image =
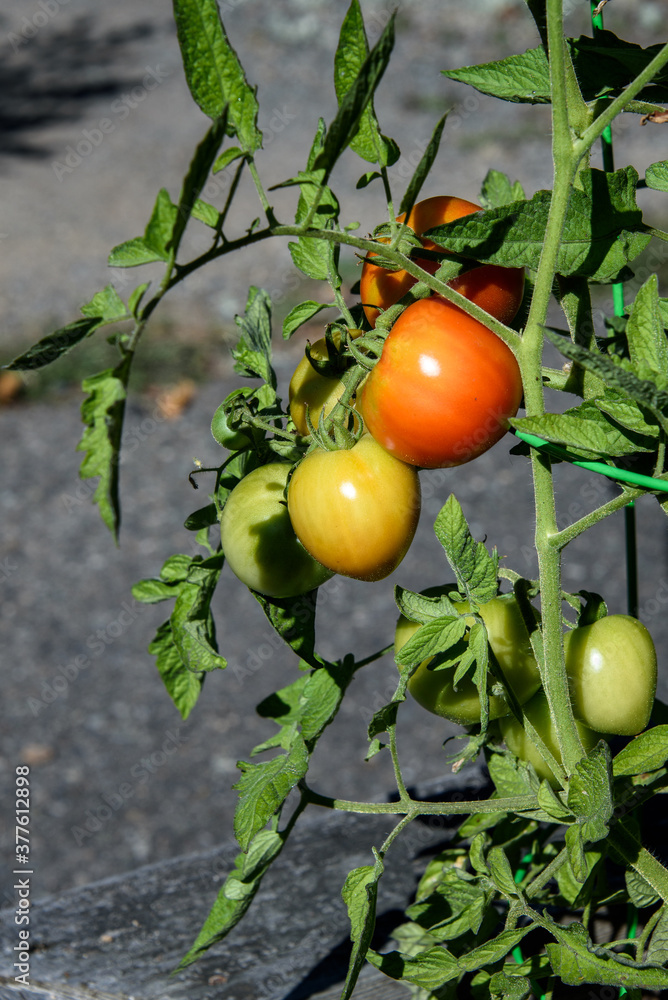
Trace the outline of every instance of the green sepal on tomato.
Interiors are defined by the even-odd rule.
[[[509,419],[515,416],[522,400],[523,392],[519,366],[510,348],[488,328],[451,303],[438,297],[415,301],[403,311],[388,334],[379,359],[362,386],[358,405],[367,429],[386,450],[403,461],[424,468],[438,468],[458,466],[474,459],[492,447],[507,432]]]
[[[314,559],[304,548],[295,535],[285,501],[284,494],[291,466],[286,463],[268,463],[255,469],[243,478],[231,492],[224,506],[221,521],[221,539],[223,551],[228,564],[236,576],[250,588],[266,596],[277,598],[293,597],[317,588],[332,576],[333,572]]]
[[[480,607],[480,615],[487,629],[488,641],[505,679],[520,704],[531,698],[540,687],[541,679],[531,646],[528,632],[516,599],[512,594],[498,596]],[[408,690],[418,703],[432,713],[464,726],[475,725],[481,722],[481,709],[479,692],[470,675],[466,675],[455,685],[454,680],[457,663],[433,669],[431,656],[421,662],[408,681]],[[395,654],[399,651],[421,626],[401,614],[395,630]],[[510,707],[505,694],[491,694],[489,700],[489,719],[495,720],[509,713]],[[425,589],[424,596],[439,596],[457,589],[455,584]],[[458,613],[466,614],[470,609],[469,602],[453,602]],[[489,691],[495,683],[495,677],[489,671],[487,685]],[[475,621],[473,616],[467,616],[466,623],[470,627]]]
[[[297,430],[300,435],[307,436],[309,432],[306,415],[308,411],[312,426],[317,426],[321,413],[326,417],[344,393],[344,384],[340,377],[320,373],[305,354],[297,365],[290,381],[288,393],[290,414]],[[332,361],[327,340],[324,336],[309,347],[309,356],[317,362]],[[362,330],[350,330],[349,334],[353,339],[362,335]],[[334,332],[334,344],[338,348],[340,344],[340,337]]]
[[[317,560],[332,571],[356,579],[373,582],[384,578],[398,566],[410,546],[419,520],[421,496],[417,470],[393,457],[369,435],[364,434],[350,449],[326,450],[320,447],[309,452],[296,467],[288,486],[288,510],[295,533],[306,550]]]
[[[448,282],[449,286],[502,322],[509,324],[517,313],[522,301],[524,285],[524,268],[484,264],[464,272]],[[364,262],[360,283],[360,295],[367,321],[374,327],[379,314],[401,299],[418,280],[403,269],[393,270],[373,264],[374,253],[369,253]],[[418,202],[411,210],[406,223],[419,236],[431,229],[481,211],[480,206],[461,198],[445,195],[431,197]],[[440,261],[433,258],[420,257],[418,248],[412,255],[417,264],[432,275],[439,269]],[[420,239],[423,248],[430,251],[447,252],[427,237]],[[404,222],[405,213],[397,217],[397,222]],[[384,238],[381,242],[390,242]]]

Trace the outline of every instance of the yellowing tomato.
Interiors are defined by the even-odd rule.
[[[398,566],[409,548],[417,526],[420,510],[420,489],[417,471],[389,454],[369,435],[364,434],[351,449],[328,451],[319,448],[309,452],[297,466],[288,486],[288,510],[297,537],[314,558],[334,572],[360,580],[375,581],[384,578]]]
[[[304,356],[297,365],[289,384],[289,411],[298,433],[306,437],[309,433],[306,417],[307,408],[313,426],[317,427],[322,412],[326,417],[343,393],[344,386],[340,378],[327,376],[318,372],[310,362],[308,357]],[[329,361],[328,341],[323,337],[310,346],[310,356],[317,361]],[[354,339],[362,334],[362,330],[353,330],[349,332]],[[335,336],[337,344],[339,338]]]

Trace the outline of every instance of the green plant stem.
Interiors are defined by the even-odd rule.
[[[642,490],[624,492],[578,520],[567,527],[551,535],[549,541],[552,546],[558,549],[563,549],[566,545],[595,524],[621,509],[644,494]]]
[[[394,803],[377,803],[339,799],[319,794],[302,782],[299,787],[311,803],[336,810],[356,813],[404,815],[414,818],[424,815],[470,815],[478,813],[495,813],[522,812],[536,808],[537,802],[534,795],[515,796],[495,799],[451,802],[421,802],[406,797]]]
[[[636,961],[641,962],[643,958],[650,936],[661,916],[664,907],[660,906],[649,918],[643,928],[642,932],[635,941],[636,951]]]
[[[657,54],[636,78],[606,108],[584,131],[573,145],[574,152],[580,159],[600,137],[604,131],[635,97],[668,62],[668,43],[666,43]]]
[[[556,856],[532,881],[528,886],[524,887],[524,893],[527,898],[532,898],[540,893],[547,884],[556,874],[566,861],[568,857],[568,850],[564,847]]]
[[[664,901],[668,903],[668,870],[642,846],[639,840],[619,823],[609,832],[609,842],[614,851],[620,855],[629,866],[633,867],[635,871],[643,877]]]

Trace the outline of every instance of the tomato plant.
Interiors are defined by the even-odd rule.
[[[509,418],[514,417],[522,399],[522,382],[518,364],[510,348],[489,329],[449,302],[436,297],[417,301],[406,308],[392,328],[384,344],[381,356],[362,387],[359,405],[367,429],[383,447],[402,460],[421,467],[432,468],[457,466],[476,458],[497,442],[507,431]]]
[[[451,287],[504,323],[510,323],[517,313],[522,300],[524,284],[524,269],[488,264],[475,267],[462,273],[448,282]],[[403,269],[391,270],[373,263],[373,258],[378,255],[371,252],[364,261],[360,282],[360,295],[366,317],[373,328],[380,313],[401,299],[418,280]],[[396,218],[398,223],[406,223],[418,236],[435,227],[480,211],[480,206],[464,199],[452,196],[435,196],[422,200],[413,206],[407,220],[404,212]],[[414,252],[415,262],[430,274],[435,274],[441,264],[439,260],[420,256],[418,250]],[[442,248],[426,237],[420,240],[423,249],[444,252]]]
[[[513,595],[503,595],[480,606],[480,615],[487,629],[488,640],[506,682],[510,685],[517,700],[522,704],[540,688],[541,680],[527,630],[516,600]],[[408,688],[412,696],[428,711],[463,725],[473,725],[481,722],[481,709],[478,689],[469,673],[455,683],[457,661],[439,669],[430,668],[433,658],[429,657],[420,663],[408,682]],[[399,652],[408,640],[421,626],[401,614],[395,629],[395,653]],[[505,693],[501,692],[490,695],[489,720],[497,719],[511,711]],[[429,588],[421,593],[430,596],[437,596],[457,589],[452,584],[441,587]],[[454,609],[463,614],[470,610],[469,601],[454,601]],[[488,675],[488,691],[496,684],[492,671]],[[466,619],[467,626],[473,625],[475,619],[469,615]]]
[[[512,714],[498,720],[499,730],[508,747],[516,756],[532,765],[541,779],[546,780],[555,788],[561,788],[561,783],[543,757],[539,748],[527,734],[521,723]],[[548,701],[543,691],[538,691],[523,707],[523,712],[529,720],[548,749],[559,765],[563,764],[557,728],[550,712]],[[601,733],[591,730],[581,722],[577,722],[576,727],[586,753],[591,751],[602,738]]]
[[[420,485],[415,469],[391,456],[370,435],[363,435],[352,448],[336,450],[317,449],[309,453],[297,467],[290,481],[288,491],[288,510],[297,536],[308,551],[320,562],[336,573],[366,581],[380,580],[395,570],[408,550],[417,526],[420,510]]]
[[[579,720],[590,728],[603,733],[622,735],[637,735],[647,726],[654,703],[657,683],[657,656],[652,637],[644,625],[632,616],[615,614],[603,617],[589,625],[583,626],[566,633],[564,640],[567,671],[574,713]]]
[[[223,553],[231,569],[240,580],[255,591],[272,597],[283,598],[302,594],[318,587],[332,576],[332,572],[316,561],[301,545],[293,530],[284,496],[290,464],[274,462],[257,468],[246,475],[231,492],[223,509],[220,528]]]
[[[373,98],[390,71],[396,17],[389,13],[370,46],[359,0],[350,0],[334,57],[336,107],[329,122],[319,117],[309,152],[281,178],[264,173],[284,158],[263,158],[258,79],[248,79],[220,18],[217,0],[174,0],[177,34],[190,93],[210,121],[175,197],[161,187],[141,233],[111,249],[112,268],[163,268],[159,282],[139,281],[124,299],[114,283],[96,292],[75,321],[47,335],[7,366],[20,372],[38,370],[109,325],[117,362],[85,380],[81,476],[96,479],[94,501],[115,537],[119,534],[123,428],[134,360],[161,299],[201,267],[267,242],[285,252],[314,297],[295,303],[281,319],[283,340],[332,309],[334,329],[374,328],[333,354],[314,344],[312,366],[299,365],[285,404],[274,362],[275,324],[270,294],[253,284],[236,316],[230,367],[241,380],[214,414],[211,432],[229,451],[213,469],[197,460],[189,482],[209,476],[209,500],[184,521],[194,540],[132,591],[138,602],[176,601],[150,646],[166,688],[184,719],[200,697],[203,679],[228,665],[219,648],[213,614],[236,615],[234,601],[219,609],[212,600],[226,559],[296,659],[294,679],[262,704],[260,715],[277,727],[241,764],[234,832],[241,849],[205,925],[182,964],[188,965],[235,927],[307,806],[381,815],[388,833],[343,885],[354,937],[343,999],[351,997],[364,959],[426,998],[555,996],[593,983],[639,995],[668,989],[668,861],[641,844],[643,808],[668,791],[668,725],[649,723],[667,709],[654,699],[658,660],[634,595],[633,545],[628,544],[629,615],[609,614],[602,595],[565,592],[563,568],[571,544],[622,509],[629,543],[632,502],[642,497],[668,508],[668,304],[656,274],[633,273],[642,252],[668,238],[657,222],[668,185],[668,162],[614,169],[609,153],[613,126],[623,111],[653,126],[666,123],[668,44],[644,47],[601,29],[599,3],[591,36],[565,37],[563,0],[533,0],[525,6],[537,44],[525,52],[442,72],[486,96],[541,108],[552,116],[544,162],[554,165],[552,184],[527,193],[520,182],[490,168],[475,203],[448,197],[419,199],[432,171],[451,171],[440,117],[407,183],[397,144],[380,126]],[[475,536],[453,491],[434,519],[433,556],[447,561],[455,582],[434,595],[383,582],[360,600],[381,648],[360,656],[348,647],[347,617],[318,598],[318,586],[334,572],[363,581],[382,581],[401,565],[419,522],[421,469],[454,467],[432,481],[475,490],[462,466],[497,443],[511,426],[516,435],[508,481],[483,482],[490,521],[501,490],[511,506],[531,482],[533,514],[516,525],[536,546],[513,544],[524,557],[520,567]],[[393,630],[399,674],[396,689],[365,714],[370,756],[385,753],[397,786],[360,803],[314,791],[306,779],[319,736],[334,722],[354,674],[387,655]],[[441,767],[466,779],[482,755],[495,791],[486,798],[447,794],[425,801],[407,785],[400,736],[407,689],[433,713],[463,722],[467,730],[445,749]],[[393,877],[384,859],[414,820],[427,816],[449,824],[453,837],[430,863],[390,952],[372,947],[379,880]],[[404,219],[412,233],[393,225],[365,238],[353,200],[369,184],[385,196],[387,219]],[[584,488],[574,503],[560,479],[568,463],[621,484],[602,500]],[[359,180],[341,197],[331,187],[343,154],[361,157]],[[329,616],[330,632],[346,644],[340,660],[323,657],[319,640]],[[437,258],[462,294],[463,308],[454,306],[436,273]],[[621,936],[590,941],[614,912]],[[345,279],[363,259],[359,301]],[[344,388],[347,397],[320,426],[316,418]],[[629,908],[636,907],[642,927],[632,942]],[[603,735],[634,736],[620,752]],[[564,614],[576,610],[578,626],[564,635]],[[364,428],[344,409],[354,397]],[[565,360],[550,367],[548,341]],[[528,760],[552,790],[516,761]],[[603,138],[603,170],[592,156]],[[645,199],[652,204],[652,224],[643,217]]]

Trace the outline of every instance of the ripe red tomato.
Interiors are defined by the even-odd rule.
[[[521,304],[524,286],[524,269],[485,264],[463,273],[448,283],[451,287],[504,323],[510,323],[515,316]],[[417,280],[404,270],[392,271],[371,263],[374,254],[370,253],[364,262],[360,284],[360,294],[365,314],[373,328],[379,314],[401,299]],[[479,206],[466,200],[451,196],[435,196],[417,203],[410,212],[407,222],[419,237],[427,230],[481,210]],[[439,261],[420,257],[415,253],[414,258],[416,263],[431,274],[435,273],[440,265]],[[427,238],[420,240],[425,249],[443,252],[443,248]],[[405,213],[396,218],[399,223],[404,221]]]
[[[385,342],[380,358],[363,385],[358,406],[367,429],[384,448],[402,461],[425,468],[452,467],[470,461],[486,451],[506,433],[508,419],[516,414],[522,398],[522,385],[519,367],[511,349],[489,329],[452,304],[438,297],[416,301],[407,307],[393,326]]]
[[[416,469],[399,461],[382,448],[371,436],[364,434],[351,449],[328,451],[319,448],[308,453],[295,469],[288,487],[288,511],[296,535],[305,548],[319,563],[342,575],[366,581],[380,580],[392,572],[404,557],[414,536],[420,514],[420,487]]]

